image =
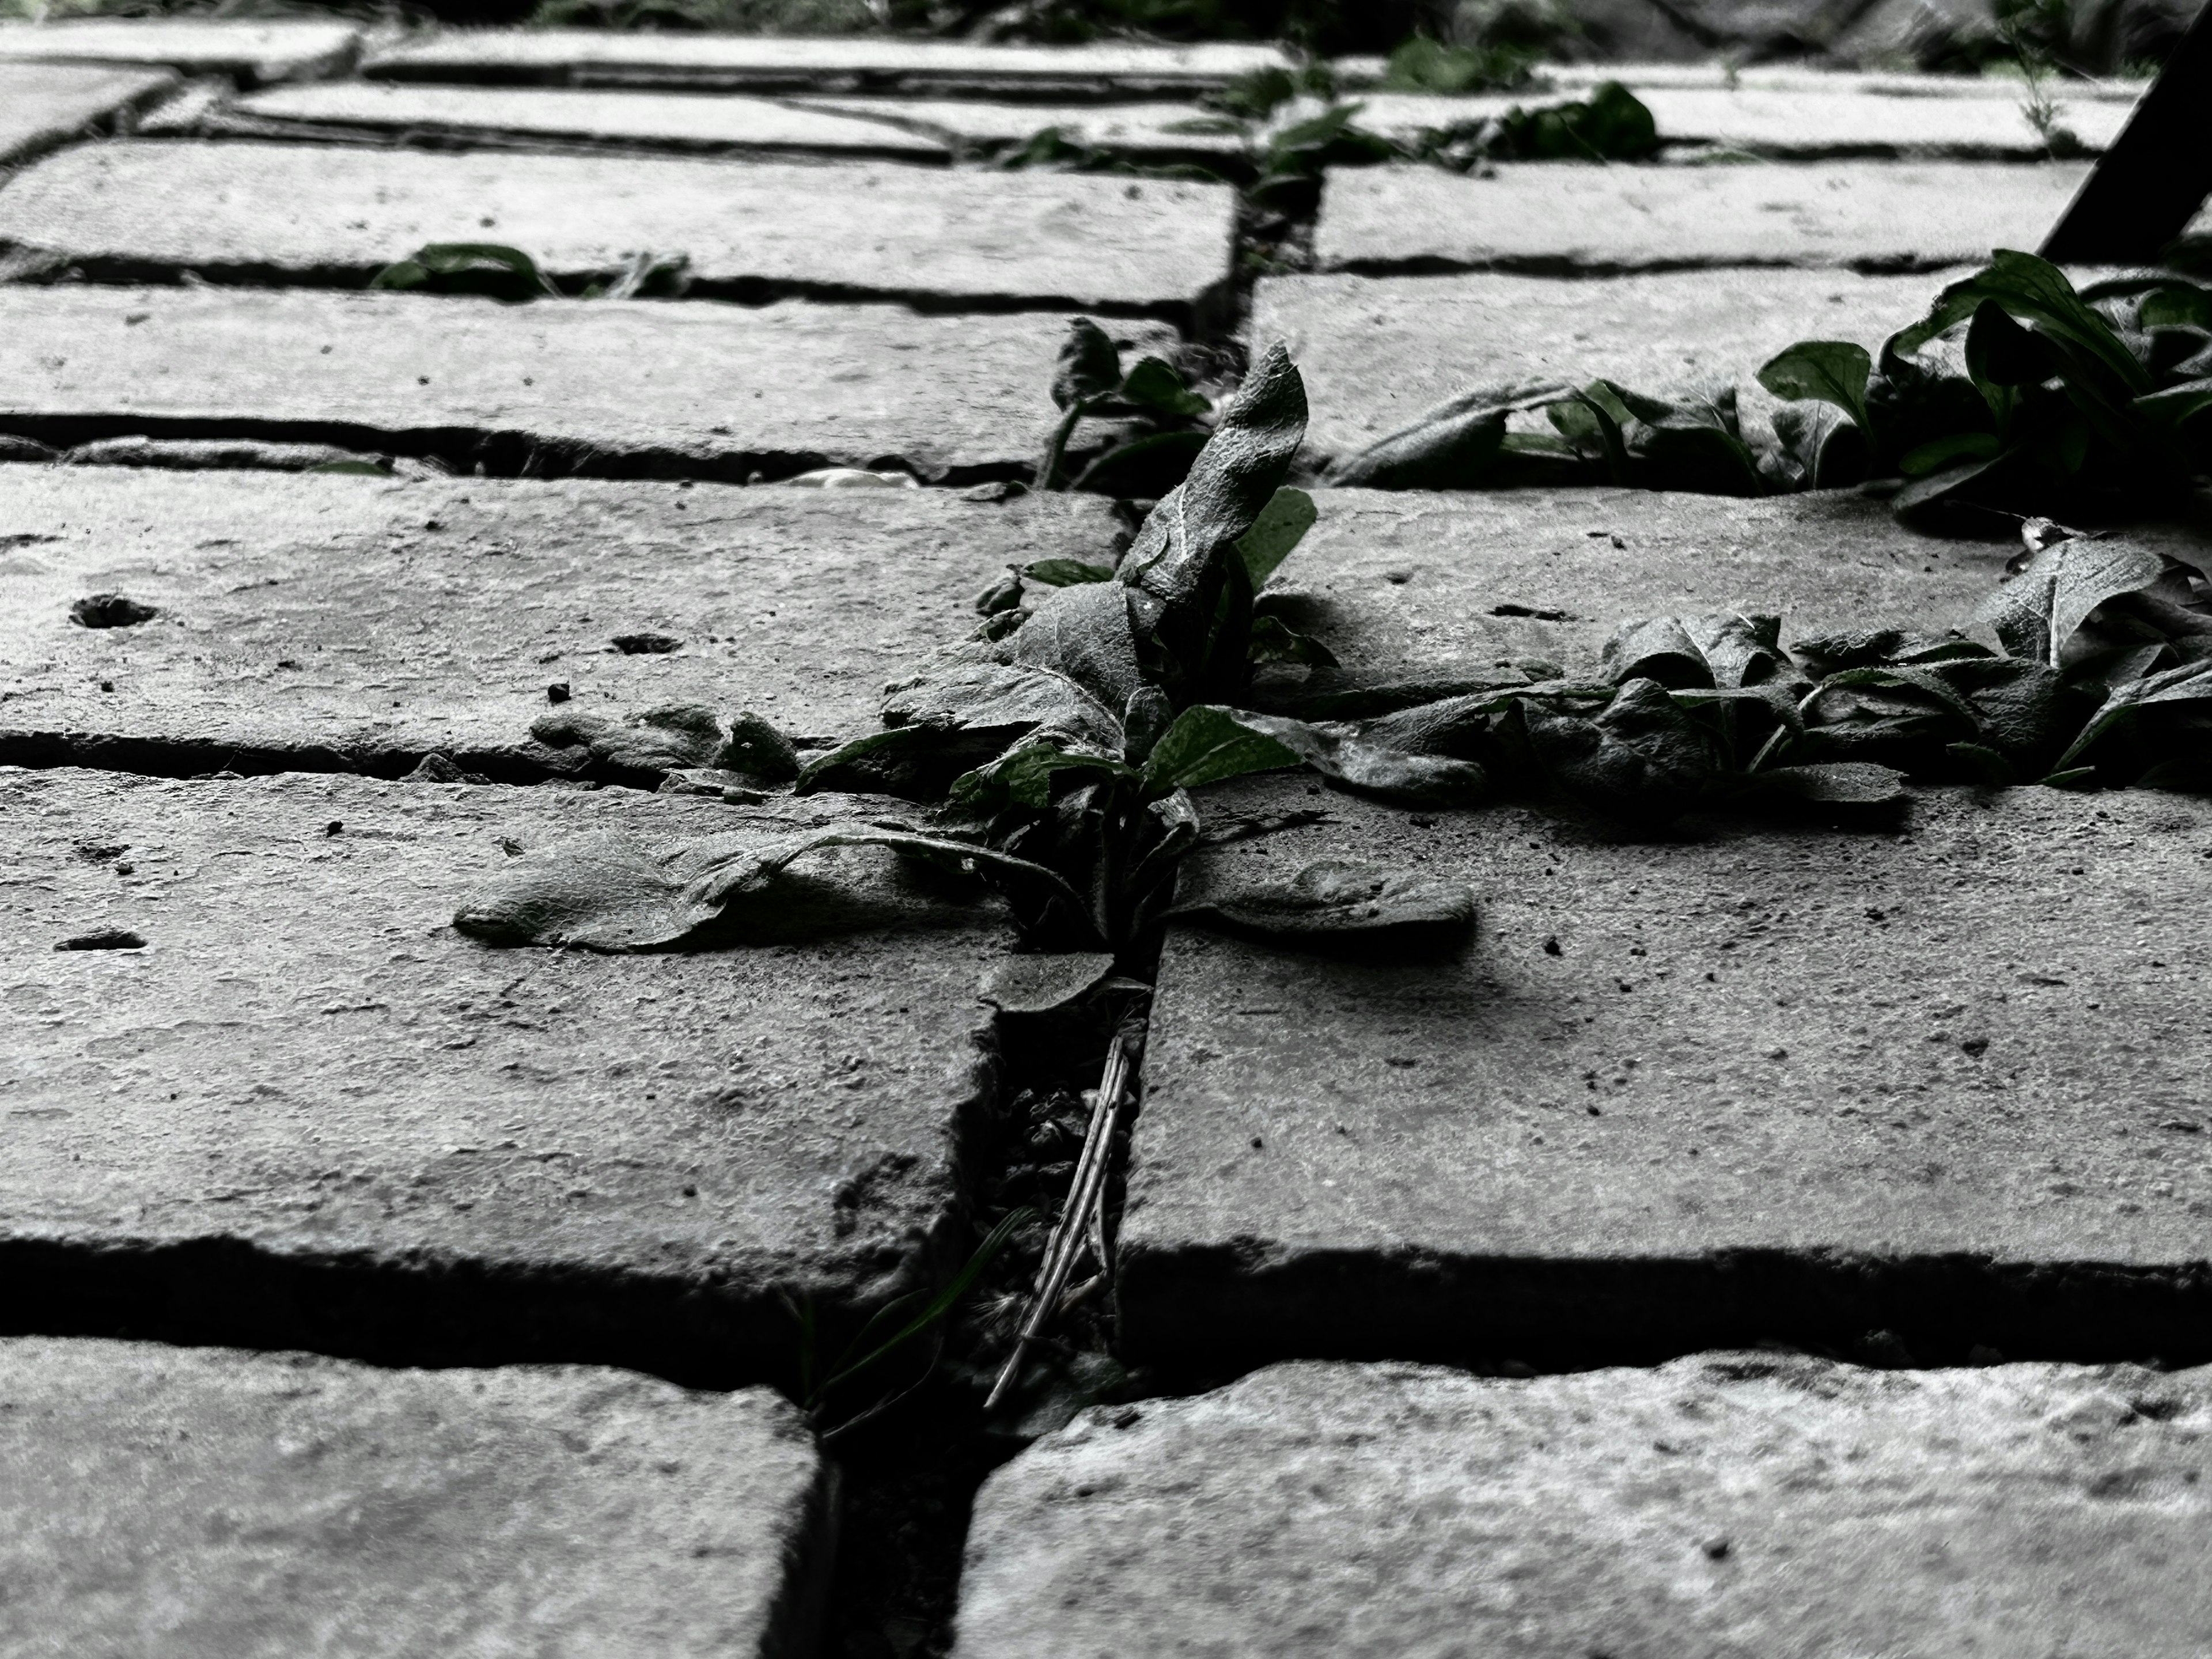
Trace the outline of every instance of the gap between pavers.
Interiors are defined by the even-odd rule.
[[[2031,1364],[1949,1371],[1874,1371],[1794,1356],[1744,1352],[1682,1359],[1659,1368],[1503,1381],[1411,1365],[1283,1364],[1200,1398],[1093,1408],[991,1476],[976,1499],[957,1626],[957,1659],[1202,1652],[1212,1659],[1446,1659],[1502,1653],[1524,1659],[1747,1659],[1877,1652],[1908,1659],[2063,1651],[2087,1659],[2197,1659],[2212,1621],[2212,1582],[2200,1569],[2212,1524],[2212,1371]]]
[[[1242,173],[1249,169],[1247,143],[1237,132],[1219,131],[1220,117],[1195,103],[1052,104],[943,99],[817,96],[793,101],[806,108],[894,125],[937,139],[960,150],[1018,146],[1052,127],[1071,143],[1087,146],[1122,160],[1148,165],[1194,164]]]
[[[1373,277],[1344,275],[1265,278],[1256,285],[1248,337],[1255,345],[1284,338],[1305,379],[1313,414],[1307,441],[1316,457],[1354,453],[1449,398],[1474,387],[1606,378],[1654,395],[1716,379],[1736,383],[1746,416],[1757,418],[1773,404],[1754,381],[1756,369],[1781,349],[1804,338],[1853,340],[1875,350],[1887,336],[1921,319],[1945,279],[1939,274],[1873,276],[1840,270],[1724,268],[1574,279],[1495,273],[1421,277]]]
[[[67,64],[0,61],[0,166],[21,162],[64,143],[91,129],[146,106],[176,85],[176,77],[166,70]]]
[[[796,1377],[800,1336],[784,1296],[813,1298],[830,1333],[857,1310],[946,1273],[966,1140],[994,1085],[977,983],[1012,938],[994,906],[958,901],[872,848],[814,854],[794,872],[799,908],[747,948],[627,957],[488,947],[453,930],[454,908],[521,855],[573,836],[619,832],[645,847],[716,833],[773,838],[866,816],[871,804],[806,801],[755,811],[615,789],[483,787],[303,775],[185,783],[64,769],[0,771],[0,828],[11,854],[0,943],[0,994],[12,1018],[9,1068],[0,1080],[0,1320],[9,1328],[308,1348],[399,1364],[574,1360],[623,1364],[705,1385]],[[56,948],[122,929],[143,948]]]
[[[295,125],[316,132],[332,128],[358,127],[456,142],[510,136],[671,149],[703,149],[732,153],[799,153],[943,164],[950,156],[943,143],[894,126],[757,97],[655,92],[350,82],[282,88],[246,97],[234,106],[240,116],[269,125]]]
[[[1109,557],[1118,527],[1103,498],[1035,495],[996,507],[928,490],[692,488],[672,484],[473,480],[395,482],[362,477],[7,465],[0,476],[0,763],[93,765],[161,773],[360,769],[396,777],[435,752],[471,770],[518,782],[587,767],[586,750],[533,741],[532,722],[553,714],[634,715],[669,703],[703,704],[726,720],[746,708],[817,744],[873,730],[883,686],[975,622],[970,600],[1009,564],[1048,556]],[[71,621],[72,605],[104,592],[154,607],[159,614],[134,626],[89,628]],[[558,684],[569,701],[549,706],[547,686]],[[624,653],[614,638],[660,648]]]
[[[574,279],[608,270],[637,252],[688,256],[696,295],[760,302],[781,297],[900,300],[933,308],[1078,307],[1193,322],[1228,283],[1234,238],[1235,195],[1226,185],[1042,173],[943,172],[878,163],[833,167],[653,157],[411,151],[243,142],[215,144],[143,140],[77,149],[51,157],[0,187],[0,246],[107,281],[173,280],[182,270],[218,281],[365,286],[374,273],[430,241],[490,241],[521,246],[550,275]]]
[[[305,20],[222,21],[173,18],[89,19],[39,22],[0,21],[0,60],[98,63],[167,68],[193,75],[222,74],[250,85],[342,72],[353,63],[362,35],[359,27],[350,22]]]
[[[64,285],[0,289],[0,430],[64,446],[109,436],[249,437],[442,458],[494,473],[771,480],[824,465],[903,465],[929,482],[955,483],[1028,477],[1052,410],[1047,393],[1066,319],[1051,314],[928,316],[896,307],[547,301],[523,306],[420,295]],[[1123,321],[1114,331],[1149,351],[1172,350],[1173,337],[1159,325]]]
[[[2088,173],[2087,163],[1837,162],[1710,167],[1590,167],[1565,162],[1504,167],[1476,178],[1425,166],[1334,169],[1328,174],[1316,233],[1315,258],[1321,270],[1376,274],[1498,270],[1571,275],[1723,264],[1838,266],[1870,271],[1926,270],[1981,261],[1996,247],[2036,248]]]
[[[0,1608],[0,1644],[21,1658],[152,1651],[176,1659],[282,1659],[331,1650],[365,1659],[522,1651],[647,1651],[677,1659],[733,1655],[801,1659],[811,1655],[835,1542],[836,1480],[789,1404],[762,1389],[707,1396],[620,1371],[572,1368],[390,1371],[302,1355],[35,1337],[0,1341],[0,1565],[10,1592]]]
[[[1619,82],[1632,89],[1665,88],[1808,92],[1908,98],[1990,100],[2018,106],[2026,90],[2021,80],[2006,76],[1820,67],[1796,63],[1737,64],[1708,54],[1699,61],[1641,61],[1626,57],[1614,61],[1540,64],[1533,68],[1536,88],[1518,96],[1535,100],[1552,88],[1578,97],[1605,81]],[[2068,100],[2134,103],[2149,86],[2148,79],[2114,76],[2089,81],[2069,78],[2051,83]],[[1377,56],[1333,59],[1331,66],[1347,94],[1379,90],[1389,72],[1388,60]]]
[[[544,28],[527,31],[450,30],[372,53],[363,69],[371,78],[481,83],[564,82],[842,92],[880,90],[904,94],[963,92],[1054,98],[1132,98],[1182,94],[1218,88],[1255,70],[1292,67],[1284,52],[1273,46],[1219,42],[1183,46],[1115,44],[1076,46],[990,46],[881,35],[817,38]]]

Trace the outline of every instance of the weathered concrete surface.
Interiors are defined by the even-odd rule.
[[[1757,1352],[1680,1359],[1659,1368],[1501,1381],[1412,1365],[1283,1364],[1198,1398],[1092,1409],[990,1477],[977,1499],[958,1622],[958,1659],[1176,1653],[1232,1659],[1427,1659],[1509,1653],[1519,1659],[1767,1659],[1784,1655],[1942,1659],[1981,1653],[2112,1659],[2191,1659],[2212,1628],[2212,1588],[2197,1568],[2212,1539],[2212,1374],[2018,1364],[1978,1370],[1882,1372]]]
[[[0,835],[11,851],[0,932],[0,997],[11,1013],[9,1064],[0,1081],[0,1311],[10,1328],[88,1329],[335,1352],[405,1363],[586,1358],[720,1383],[791,1374],[798,1342],[778,1291],[812,1291],[828,1310],[911,1286],[927,1272],[953,1207],[964,1126],[990,1087],[975,988],[1010,935],[990,908],[930,897],[874,848],[813,855],[811,880],[843,880],[849,900],[809,910],[787,942],[702,953],[620,957],[486,947],[453,931],[453,911],[520,849],[615,830],[644,843],[748,830],[767,839],[842,817],[835,804],[758,811],[622,790],[507,789],[310,775],[182,783],[66,769],[0,773]],[[145,948],[55,950],[62,941],[127,929]]]
[[[1883,502],[1846,490],[1753,499],[1595,489],[1454,492],[1316,491],[1320,520],[1269,584],[1270,602],[1334,650],[1346,681],[1489,669],[1499,661],[1531,657],[1557,661],[1576,674],[1595,671],[1601,647],[1620,622],[1647,617],[1732,611],[1781,617],[1785,641],[1840,629],[1887,626],[1932,629],[1962,621],[1999,582],[2016,544],[1944,540],[1905,530]],[[2212,569],[2212,539],[2182,528],[2147,527],[2130,533],[2161,551]]]
[[[1149,165],[1187,161],[1221,167],[1243,162],[1246,141],[1237,132],[1219,131],[1220,117],[1196,104],[1161,102],[1134,104],[1048,104],[946,99],[924,100],[819,96],[805,99],[805,106],[902,126],[964,149],[980,146],[995,149],[1024,143],[1047,128],[1057,128],[1065,140]]]
[[[87,130],[143,106],[175,84],[175,77],[164,70],[112,68],[84,64],[0,62],[0,165],[21,161],[66,142]]]
[[[1221,86],[1255,70],[1291,66],[1282,51],[1271,46],[1214,42],[1184,46],[1115,43],[1079,46],[993,46],[887,36],[819,38],[546,29],[523,31],[455,30],[408,42],[371,55],[365,71],[375,78],[467,82],[565,82],[914,93],[974,88],[1003,95],[1090,98],[1188,93]]]
[[[763,1389],[705,1396],[634,1374],[579,1368],[394,1372],[320,1358],[94,1340],[17,1339],[0,1343],[0,1558],[10,1595],[0,1607],[0,1645],[21,1657],[155,1652],[181,1659],[289,1659],[310,1652],[396,1659],[434,1653],[647,1651],[676,1659],[811,1654],[810,1626],[830,1561],[831,1477],[789,1404]]]
[[[963,502],[943,491],[699,488],[656,483],[422,481],[13,466],[0,474],[0,763],[107,765],[171,773],[360,768],[398,777],[430,752],[495,776],[528,780],[578,761],[531,739],[553,683],[570,689],[562,713],[635,714],[669,703],[702,703],[726,718],[749,708],[793,735],[835,739],[872,730],[883,687],[935,646],[973,627],[972,596],[1008,565],[1052,555],[1095,559],[1109,553],[1116,528],[1103,499],[1030,496],[1003,507]],[[92,629],[71,623],[71,604],[92,592],[118,592],[160,613],[138,626]],[[610,641],[651,634],[681,642],[673,651],[625,653]]]
[[[1187,930],[1171,933],[1161,965],[1121,1242],[1124,1347],[1148,1363],[1305,1355],[1634,1354],[1773,1336],[1838,1347],[1886,1329],[1921,1358],[1956,1362],[1977,1342],[2016,1355],[2203,1352],[2212,1313],[2212,1163],[2202,1079],[2212,1059],[2212,1025],[2190,990],[2212,963],[2199,901],[2212,864],[2212,802],[2152,793],[1923,792],[1899,834],[1716,819],[1633,845],[1516,806],[1417,818],[1279,780],[1223,791],[1216,811],[1325,805],[1333,821],[1216,850],[1217,872],[1290,872],[1320,857],[1382,862],[1467,882],[1480,903],[1480,937],[1455,961],[1334,961]]]
[[[223,74],[249,83],[308,77],[342,70],[352,63],[362,31],[352,22],[307,20],[222,21],[173,17],[87,19],[37,23],[0,21],[0,60],[61,60],[167,67],[191,74]]]
[[[276,143],[128,142],[64,151],[0,187],[0,241],[127,280],[191,270],[214,278],[365,283],[376,271],[427,242],[490,240],[521,246],[556,277],[603,271],[639,251],[688,255],[699,293],[761,300],[780,295],[905,296],[935,305],[1030,303],[1190,314],[1230,274],[1235,196],[1226,186],[1044,173],[950,173],[887,165],[735,164],[690,159],[376,150]]]
[[[1940,275],[1870,276],[1832,270],[1737,268],[1566,281],[1509,274],[1372,278],[1346,275],[1267,278],[1256,284],[1249,337],[1256,343],[1285,338],[1305,379],[1313,414],[1307,443],[1320,456],[1355,452],[1455,394],[1477,386],[1558,380],[1580,384],[1599,375],[1656,394],[1716,377],[1736,380],[1747,415],[1767,406],[1753,377],[1758,368],[1785,346],[1804,338],[1853,339],[1871,348],[1923,315],[1944,281]]]
[[[1632,89],[1652,112],[1661,142],[1670,147],[1711,146],[1776,158],[1904,157],[2034,161],[2047,157],[2049,144],[2024,113],[2017,99],[1899,95],[1887,90],[1823,90],[1784,88],[1640,85]],[[1467,96],[1384,92],[1360,94],[1359,126],[1384,136],[1410,142],[1422,133],[1472,127],[1517,105],[1528,109],[1578,94],[1579,88],[1556,92]],[[2070,100],[2060,88],[2053,94],[2059,124],[2093,153],[2107,148],[2126,121],[2130,106],[2112,99]]]
[[[817,466],[898,460],[932,481],[1025,476],[1042,441],[1052,365],[1067,323],[1059,315],[928,316],[891,307],[830,307],[787,301],[767,307],[601,300],[505,306],[486,300],[396,294],[58,286],[0,290],[0,429],[64,443],[112,435],[248,436],[445,456],[462,468],[744,480],[758,471],[773,479]],[[1152,351],[1169,349],[1172,338],[1158,325],[1126,323],[1115,331]]]
[[[599,90],[354,82],[280,88],[241,100],[236,108],[247,117],[319,127],[362,126],[462,137],[506,134],[689,149],[853,155],[927,161],[946,159],[944,144],[898,129],[757,98]]]
[[[1334,169],[1328,177],[1316,237],[1316,258],[1322,270],[1373,272],[1496,269],[1535,271],[1613,271],[1718,264],[1845,266],[1865,270],[1910,270],[1984,261],[1993,247],[2036,248],[2087,173],[2088,164],[1832,162],[1698,168],[1537,164],[1498,168],[1492,177],[1462,176],[1427,166]]]

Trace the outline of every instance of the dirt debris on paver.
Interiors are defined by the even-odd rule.
[[[2212,1583],[2197,1568],[2212,1536],[2212,1372],[2009,1364],[1983,1370],[1879,1372],[1801,1356],[1735,1352],[1658,1366],[1504,1381],[1407,1364],[1285,1364],[1198,1398],[1092,1409],[993,1475],[978,1498],[958,1620],[957,1659],[1028,1659],[1030,1655],[1200,1652],[1223,1659],[1430,1659],[1492,1651],[1538,1659],[1741,1659],[1784,1654],[1881,1653],[1911,1659],[2063,1650],[2090,1659],[2194,1659],[2212,1622]]]
[[[149,104],[177,83],[167,70],[78,64],[0,61],[0,165],[21,162]]]
[[[354,61],[363,32],[355,22],[305,18],[250,20],[143,17],[0,21],[0,59],[62,61],[166,67],[190,74],[224,74],[251,84],[316,76],[342,71]]]
[[[1375,272],[1498,269],[1569,273],[1723,264],[1841,266],[1878,271],[1935,268],[1984,260],[1992,248],[2038,246],[2086,177],[2088,164],[1829,162],[1734,167],[1515,166],[1475,178],[1425,166],[1334,169],[1328,175],[1314,242],[1320,270]]]
[[[0,427],[52,442],[125,435],[243,435],[423,454],[500,472],[579,471],[744,481],[830,465],[903,465],[931,482],[965,483],[1026,475],[1038,449],[1051,374],[1067,319],[1054,314],[924,316],[900,307],[781,302],[763,307],[607,300],[510,307],[489,300],[398,294],[84,286],[0,289]],[[1115,331],[1153,351],[1173,349],[1164,327],[1132,320]]]
[[[1234,197],[1225,185],[1045,173],[946,172],[877,163],[828,167],[787,162],[747,164],[667,157],[421,152],[245,142],[213,143],[121,142],[55,155],[0,188],[0,240],[97,273],[144,277],[187,270],[209,276],[359,285],[425,243],[491,240],[523,247],[550,276],[570,280],[607,270],[638,252],[684,258],[702,293],[913,295],[942,304],[1082,306],[1193,313],[1230,276]],[[865,225],[864,237],[824,237],[824,222]]]
[[[623,790],[517,789],[309,775],[177,782],[67,769],[0,771],[0,823],[12,854],[0,987],[17,1034],[0,1096],[9,1152],[0,1182],[0,1255],[10,1260],[9,1324],[93,1320],[173,1339],[302,1346],[407,1363],[586,1358],[722,1383],[791,1375],[799,1339],[783,1297],[814,1297],[824,1316],[915,1287],[933,1273],[958,1204],[963,1139],[993,1085],[976,986],[1010,938],[994,908],[950,893],[873,848],[817,853],[793,872],[799,904],[735,949],[619,957],[489,946],[454,931],[455,909],[532,854],[577,836],[621,834],[646,849],[711,834],[777,837],[881,815],[884,804],[806,800],[750,809]],[[57,944],[103,930],[129,931],[144,947],[57,951]]]
[[[14,1338],[0,1344],[0,1566],[11,1589],[0,1610],[0,1644],[19,1656],[154,1650],[182,1659],[286,1659],[307,1650],[371,1656],[646,1647],[675,1659],[742,1653],[794,1659],[810,1652],[833,1528],[834,1479],[787,1403],[763,1389],[703,1395],[632,1373],[579,1367],[392,1371],[319,1358],[107,1340]]]
[[[736,489],[590,482],[389,479],[0,467],[0,763],[110,764],[168,771],[370,769],[396,776],[430,753],[507,779],[604,768],[577,748],[533,738],[555,683],[568,689],[557,714],[622,720],[669,704],[702,705],[726,720],[747,709],[815,744],[872,731],[883,689],[939,643],[973,626],[972,597],[1011,565],[1048,556],[1097,559],[1115,544],[1111,504],[1098,497],[1030,497],[997,507],[922,489]],[[71,604],[94,592],[119,592],[160,612],[150,625],[94,630],[71,623]],[[672,651],[624,653],[611,641],[648,635],[671,640]]]
[[[1806,338],[1851,340],[1872,348],[1923,316],[1945,280],[1943,275],[1867,276],[1844,270],[1723,268],[1564,280],[1504,272],[1424,277],[1337,275],[1267,277],[1255,287],[1251,339],[1285,339],[1304,378],[1313,415],[1308,431],[1309,451],[1317,458],[1355,453],[1448,398],[1475,387],[1607,378],[1641,392],[1660,394],[1711,380],[1734,381],[1747,418],[1772,406],[1754,380],[1756,368],[1784,347]]]
[[[2199,1084],[2212,1044],[2184,988],[2212,966],[2212,939],[2189,919],[2212,861],[2212,805],[2190,796],[1948,788],[1917,793],[1901,830],[1701,819],[1641,844],[1519,805],[1419,818],[1285,780],[1224,789],[1217,808],[1250,815],[1320,807],[1328,823],[1212,851],[1184,880],[1234,882],[1327,860],[1385,864],[1467,884],[1479,908],[1474,943],[1449,960],[1328,962],[1182,927],[1170,933],[1162,961],[1123,1226],[1120,1303],[1125,1351],[1146,1361],[1317,1353],[1446,1358],[1517,1347],[1625,1356],[1772,1335],[1834,1345],[1884,1327],[1953,1362],[1977,1341],[2019,1355],[2137,1352],[2212,1316],[2212,1171]]]

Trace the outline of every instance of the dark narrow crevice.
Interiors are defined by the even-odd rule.
[[[455,781],[436,762],[450,762],[465,781],[522,787],[559,782],[655,791],[665,775],[659,771],[580,759],[580,749],[556,750],[530,742],[487,750],[447,744],[341,743],[335,744],[241,743],[206,737],[175,737],[73,730],[44,731],[0,726],[0,765],[39,769],[70,767],[173,779],[266,776],[290,773],[340,774],[390,781],[407,781],[428,762],[438,782]]]
[[[1425,255],[1392,259],[1346,259],[1328,265],[1327,274],[1376,278],[1445,276],[1479,274],[1502,274],[1571,281],[1616,279],[1631,276],[1731,270],[1845,270],[1865,276],[1903,276],[1929,274],[1956,269],[1961,259],[1941,255],[1923,257],[1902,254],[1893,257],[1863,257],[1839,261],[1747,257],[1656,258],[1623,262],[1547,255],[1505,255],[1488,259],[1462,259]]]

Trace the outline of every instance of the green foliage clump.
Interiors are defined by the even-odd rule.
[[[489,297],[507,303],[570,297],[526,252],[508,246],[486,243],[432,243],[379,271],[370,281],[371,289]],[[678,298],[687,290],[690,279],[687,256],[662,257],[643,252],[629,257],[621,267],[587,280],[573,298]]]

